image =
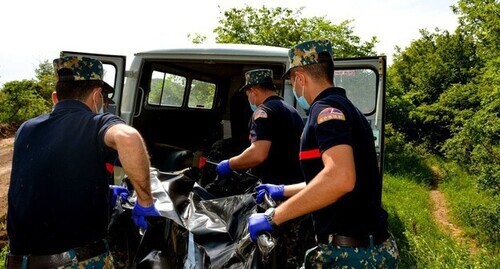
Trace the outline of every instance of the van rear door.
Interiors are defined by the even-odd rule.
[[[68,56],[81,56],[93,58],[99,60],[103,63],[104,72],[104,76],[103,80],[107,82],[109,85],[113,86],[115,90],[113,95],[109,96],[116,104],[110,104],[105,112],[113,113],[114,114],[120,116],[120,102],[122,97],[122,93],[124,82],[125,73],[126,57],[117,55],[107,55],[90,53],[80,52],[64,51],[60,52],[61,57]]]

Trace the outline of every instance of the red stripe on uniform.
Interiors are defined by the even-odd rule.
[[[321,153],[319,149],[312,149],[314,150],[302,151],[299,154],[299,160],[301,160],[317,158],[321,157]]]
[[[111,174],[113,174],[114,170],[114,168],[113,164],[109,163],[106,163],[105,166],[106,166],[106,170]]]

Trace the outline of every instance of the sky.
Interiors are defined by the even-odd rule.
[[[362,41],[369,41],[373,35],[379,39],[375,49],[378,54],[386,54],[390,65],[396,46],[404,48],[420,37],[419,29],[426,29],[432,32],[437,28],[453,32],[457,25],[457,19],[450,7],[456,4],[458,0],[321,0],[311,1],[301,0],[188,0],[175,1],[163,0],[144,0],[140,1],[122,0],[96,0],[74,1],[50,0],[14,0],[16,1],[0,1],[0,86],[9,81],[35,78],[35,70],[41,62],[59,57],[59,52],[63,50],[127,56],[127,67],[132,61],[133,54],[137,52],[183,45],[191,43],[188,35],[197,33],[208,37],[205,43],[215,43],[213,29],[217,27],[219,19],[223,18],[223,12],[232,8],[255,7],[284,7],[294,10],[303,7],[302,17],[324,16],[336,25],[345,20],[352,20],[353,34],[360,37]]]

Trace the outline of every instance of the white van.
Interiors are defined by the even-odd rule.
[[[224,139],[233,139],[234,153],[248,145],[248,123],[251,113],[245,94],[237,91],[244,83],[244,73],[249,70],[259,68],[272,69],[279,95],[295,107],[305,119],[307,114],[295,103],[290,82],[280,78],[288,67],[288,48],[249,45],[219,44],[210,46],[202,45],[195,45],[188,47],[163,49],[136,53],[129,69],[125,72],[126,56],[105,55],[63,51],[60,56],[75,55],[88,56],[98,59],[105,65],[105,80],[116,88],[112,98],[116,103],[107,110],[121,117],[129,124],[140,131],[144,138],[151,156],[151,165],[163,171],[176,171],[191,165],[181,159],[184,152],[197,153],[196,156],[206,156],[215,142]],[[348,97],[364,114],[372,126],[377,152],[382,170],[384,128],[386,56],[335,59],[335,85],[346,89]]]

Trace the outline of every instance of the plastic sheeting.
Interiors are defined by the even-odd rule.
[[[275,243],[272,237],[260,236],[259,241],[260,247],[251,241],[247,228],[248,217],[253,213],[265,210],[270,204],[258,206],[255,201],[252,191],[259,182],[257,178],[246,175],[234,174],[232,178],[225,181],[214,181],[212,188],[220,191],[218,196],[222,196],[225,191],[235,195],[217,198],[200,186],[186,174],[174,174],[162,173],[152,167],[151,172],[151,184],[155,205],[162,217],[148,219],[149,226],[144,235],[139,235],[135,228],[135,234],[127,234],[135,238],[127,241],[129,256],[133,260],[129,266],[140,268],[206,268],[216,269],[221,268],[260,268],[261,262],[261,257],[266,257],[272,249]],[[132,210],[135,195],[129,199],[129,204],[124,206],[127,210],[123,210],[117,205],[111,225],[123,225],[123,221],[117,221],[119,214]],[[240,188],[224,189],[228,180],[238,180]]]

